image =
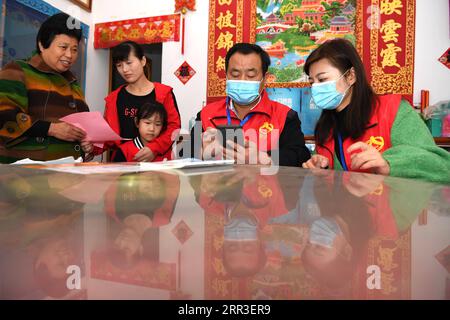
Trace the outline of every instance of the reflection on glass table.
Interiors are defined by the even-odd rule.
[[[324,299],[449,299],[450,215],[450,187],[431,183],[366,174],[281,168],[273,175],[263,175],[259,167],[243,166],[188,174],[178,171],[91,175],[77,175],[18,167],[0,166],[0,235],[1,299]],[[70,266],[79,268],[77,273]]]

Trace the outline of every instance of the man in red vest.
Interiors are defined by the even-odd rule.
[[[269,99],[268,95],[264,90],[266,76],[270,62],[270,57],[262,48],[257,45],[246,43],[237,43],[226,54],[225,65],[227,78],[226,87],[226,98],[206,105],[197,115],[197,125],[201,124],[202,131],[202,152],[198,156],[204,159],[224,157],[228,159],[233,159],[239,164],[269,164],[287,166],[300,166],[310,158],[310,152],[306,147],[297,112],[286,106]],[[218,126],[234,126],[241,127],[244,138],[242,144],[231,141],[222,142],[219,135]],[[194,128],[192,135],[192,141],[199,141],[200,132]]]

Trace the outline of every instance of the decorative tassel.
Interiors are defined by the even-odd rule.
[[[189,11],[187,10],[194,11],[195,11],[195,7],[196,1],[194,0],[176,0],[175,3],[175,12],[180,12],[181,14],[182,23],[181,46],[181,54],[184,55],[184,50],[185,30],[185,14]]]
[[[182,17],[182,31],[181,48],[181,54],[184,55],[184,49],[185,33],[185,18],[183,14]]]

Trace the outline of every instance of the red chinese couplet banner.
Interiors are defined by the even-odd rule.
[[[411,99],[413,94],[414,76],[415,16],[415,0],[363,0],[356,3],[357,10],[356,17],[356,46],[363,60],[370,82],[378,94],[397,93]],[[210,102],[222,98],[225,93],[225,57],[227,50],[236,42],[256,42],[256,0],[210,0],[208,74],[207,95],[207,101]]]
[[[367,253],[364,259],[362,259],[354,277],[353,295],[355,299],[366,300],[364,299],[375,300],[407,300],[411,299],[411,230],[409,229],[395,239],[384,237],[378,237],[372,238],[369,242]],[[370,287],[368,283],[373,284],[373,275],[377,275],[370,266],[378,268],[380,272],[380,288]]]
[[[357,48],[364,62],[368,76],[375,91],[379,94],[396,93],[411,98],[413,94],[414,76],[415,22],[415,0],[365,0],[358,2],[356,22],[357,30]]]
[[[176,264],[172,263],[164,263],[152,261],[145,259],[141,259],[133,266],[125,270],[114,265],[106,252],[100,251],[94,251],[91,255],[91,278],[104,280],[112,282],[123,283],[131,285],[172,291],[176,290]]]
[[[143,18],[101,23],[95,25],[94,42],[94,49],[111,48],[124,41],[131,40],[143,44],[155,43],[173,41],[179,41],[180,35],[180,14]]]
[[[226,77],[225,72],[225,57],[227,52],[235,43],[246,42],[254,43],[256,39],[256,0],[210,0],[209,35],[208,62],[207,103],[223,98],[225,95]]]

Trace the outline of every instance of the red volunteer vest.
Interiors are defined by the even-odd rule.
[[[118,115],[117,110],[117,103],[118,95],[120,91],[125,85],[123,85],[114,91],[109,94],[105,99],[106,104],[105,107],[104,117],[112,129],[120,136],[120,127]],[[161,83],[153,82],[154,86],[155,96],[156,101],[164,105],[165,98],[172,92],[172,88]],[[105,148],[119,146],[121,143],[121,141],[116,141],[105,144]],[[170,118],[169,114],[172,110],[168,110],[166,105],[165,105],[168,115],[169,120]]]
[[[379,96],[379,102],[376,107],[367,127],[368,128],[363,135],[363,136],[355,140],[348,138],[343,141],[343,148],[346,165],[350,167],[351,159],[351,154],[347,153],[347,149],[354,143],[362,141],[374,147],[382,153],[391,147],[391,129],[396,117],[401,100],[401,95],[386,95],[382,96]],[[330,166],[330,168],[334,168],[334,153],[335,147],[332,133],[323,147],[318,145],[316,146],[317,153],[328,158]],[[370,172],[366,170],[355,170],[359,172]]]
[[[398,232],[397,225],[390,203],[390,189],[385,183],[381,182],[379,186],[370,193],[364,196],[364,200],[368,203],[368,211],[370,214],[374,231],[377,236],[390,237],[388,238],[394,239],[398,238]],[[344,172],[342,177],[344,185],[349,184],[350,176],[353,173]]]
[[[240,202],[242,201],[244,206],[257,218],[259,228],[263,228],[271,218],[274,218],[288,213],[288,209],[286,207],[284,196],[280,187],[277,175],[264,176],[259,175],[253,183],[244,186],[242,192],[242,197],[239,201]],[[224,216],[226,212],[226,207],[224,203],[216,201],[204,192],[200,192],[198,203],[207,214],[214,214],[220,216]],[[234,201],[233,205],[237,205],[238,201]]]
[[[280,134],[283,130],[288,112],[291,110],[289,107],[269,99],[268,94],[264,91],[261,97],[261,101],[250,112],[251,116],[247,122],[243,125],[244,138],[257,144],[260,151],[268,151],[277,149]],[[214,128],[218,125],[228,125],[226,99],[223,99],[209,104],[202,109],[201,114],[201,118],[203,131],[210,127]],[[231,120],[231,124],[239,125],[241,121],[230,109]]]

